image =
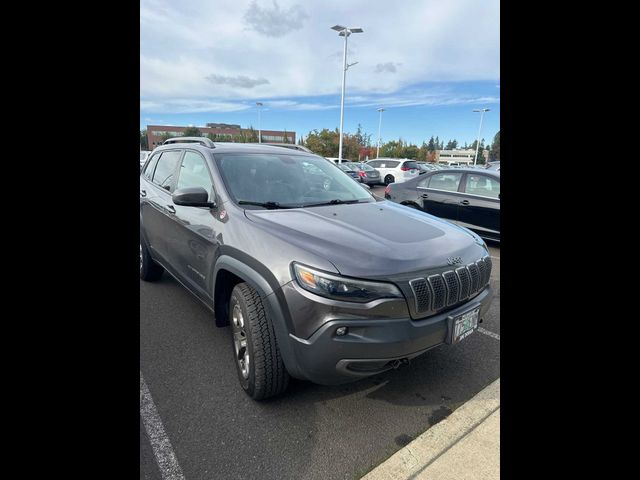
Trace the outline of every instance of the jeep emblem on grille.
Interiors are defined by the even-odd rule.
[[[457,256],[459,257],[451,257],[447,258],[447,262],[449,265],[453,265],[457,264],[462,263],[462,261],[461,257]]]

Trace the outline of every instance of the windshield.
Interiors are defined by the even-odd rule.
[[[228,192],[235,202],[248,202],[281,206],[301,207],[331,202],[337,203],[376,202],[375,198],[350,177],[346,175],[335,165],[321,157],[311,156],[280,154],[229,153],[214,155]]]

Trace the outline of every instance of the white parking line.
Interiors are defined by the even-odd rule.
[[[498,260],[500,260],[500,257],[490,256],[490,258]]]
[[[477,327],[479,328],[477,329],[479,332],[496,339],[499,340],[500,340],[500,335],[489,331],[481,327]]]
[[[185,479],[174,452],[148,388],[143,377],[142,372],[140,372],[140,414],[162,476],[163,480],[183,480]]]

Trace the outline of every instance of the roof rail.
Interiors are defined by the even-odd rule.
[[[215,148],[215,143],[208,138],[204,137],[174,137],[164,141],[162,145],[166,145],[176,143],[198,143],[204,146],[211,148]]]

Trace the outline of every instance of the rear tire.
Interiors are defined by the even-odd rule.
[[[290,377],[283,363],[272,323],[267,316],[267,312],[257,291],[245,283],[239,283],[232,289],[229,305],[229,317],[232,333],[232,341],[234,356],[240,384],[247,394],[255,400],[262,400],[279,394],[285,391],[288,385]]]
[[[146,246],[141,237],[140,242],[140,278],[145,281],[153,281],[157,280],[161,277],[164,270],[161,266],[156,263],[151,257]]]
[[[384,179],[384,184],[385,186],[395,182],[395,177],[394,179],[393,175],[387,175]]]

